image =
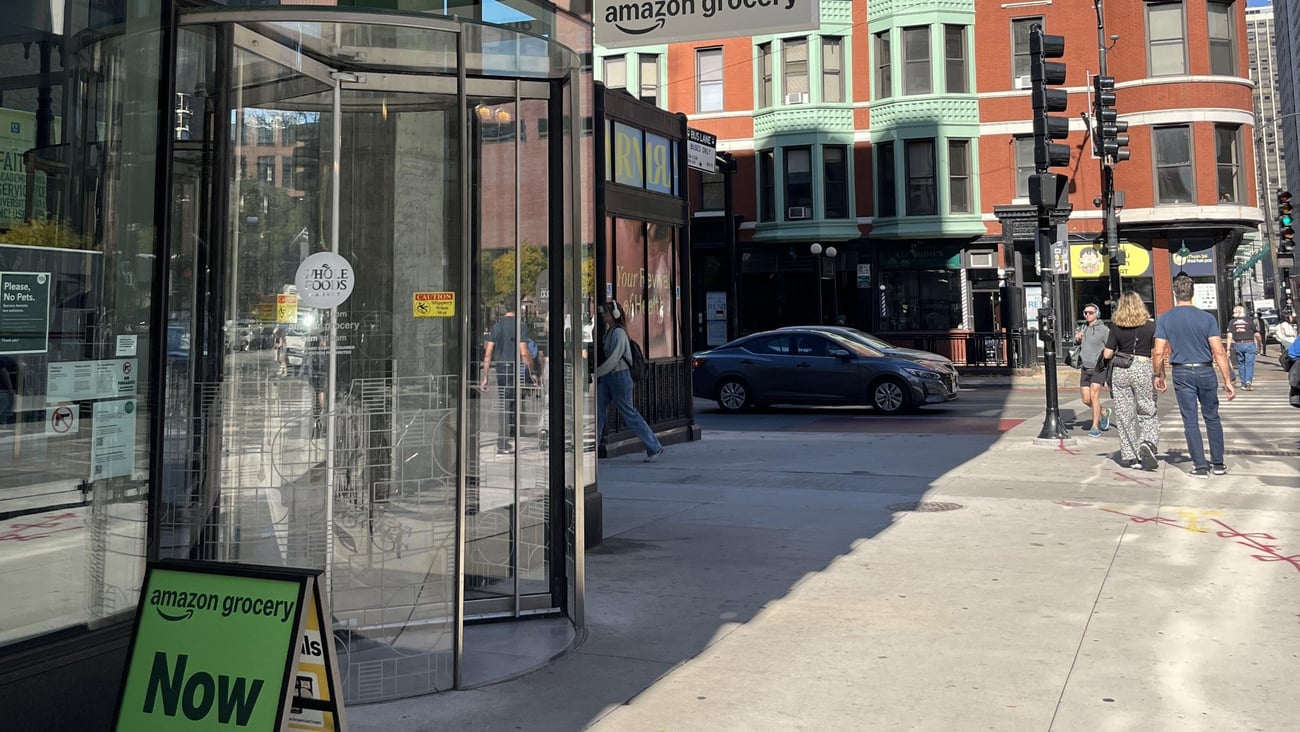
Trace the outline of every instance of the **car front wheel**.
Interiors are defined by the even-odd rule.
[[[729,378],[720,383],[717,390],[717,402],[720,408],[727,412],[739,412],[750,406],[751,398],[748,386],[741,380],[734,378]]]
[[[896,414],[906,411],[910,405],[910,401],[907,385],[898,379],[882,379],[874,384],[871,389],[871,403],[874,408],[884,414]]]

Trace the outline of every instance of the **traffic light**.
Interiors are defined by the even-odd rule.
[[[1035,23],[1030,30],[1030,67],[1031,72],[1034,142],[1036,173],[1030,180],[1030,202],[1036,206],[1057,207],[1068,200],[1066,176],[1049,172],[1051,168],[1070,165],[1070,147],[1053,141],[1069,137],[1069,121],[1067,117],[1051,116],[1051,112],[1064,112],[1068,105],[1068,91],[1049,87],[1065,83],[1066,64],[1047,60],[1064,57],[1065,40],[1063,36],[1045,34],[1041,25]]]
[[[1096,119],[1096,126],[1094,130],[1094,148],[1098,157],[1102,157],[1109,163],[1121,162],[1130,159],[1130,152],[1127,147],[1129,143],[1127,132],[1130,124],[1126,121],[1119,121],[1115,107],[1116,99],[1114,77],[1098,75],[1094,77],[1094,115]]]
[[[1295,231],[1293,227],[1294,219],[1290,191],[1283,191],[1277,194],[1279,243],[1278,248],[1278,254],[1289,254],[1293,251]]]

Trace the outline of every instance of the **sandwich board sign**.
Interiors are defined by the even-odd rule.
[[[317,571],[208,562],[165,561],[148,564],[113,725],[120,732],[149,732],[153,730],[252,730],[270,732],[310,730],[345,731],[342,695],[328,614],[324,605]]]

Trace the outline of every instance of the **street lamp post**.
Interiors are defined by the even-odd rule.
[[[821,244],[815,242],[810,245],[810,252],[814,257],[814,271],[817,293],[817,325],[825,324],[823,308],[823,294],[824,262],[819,256],[823,254],[833,263],[833,258],[838,254],[834,245],[823,248]]]

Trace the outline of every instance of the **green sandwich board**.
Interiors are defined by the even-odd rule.
[[[162,561],[148,565],[115,718],[115,729],[124,732],[191,730],[252,730],[270,732],[304,729],[344,730],[342,696],[329,622],[316,571],[208,562]],[[310,642],[324,678],[308,692],[303,687],[301,644]],[[303,710],[315,711],[304,719]]]

